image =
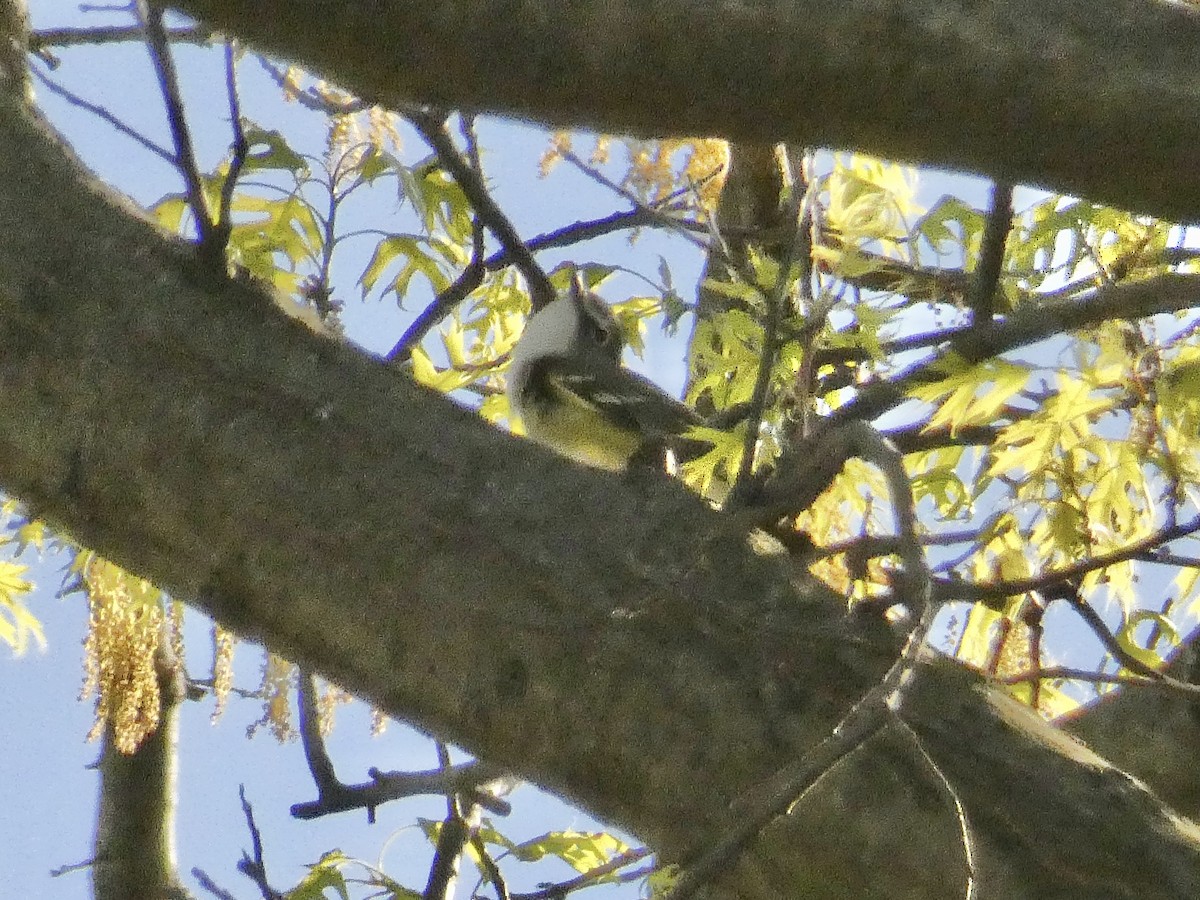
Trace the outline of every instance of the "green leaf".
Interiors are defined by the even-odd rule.
[[[470,240],[472,233],[472,209],[461,188],[443,168],[434,155],[410,168],[399,170],[402,194],[412,203],[428,237],[440,232],[455,242],[465,246]]]
[[[18,545],[18,554],[29,546],[33,546],[37,551],[41,552],[45,549],[47,529],[45,523],[39,520],[34,520],[25,522],[16,529],[15,538]]]
[[[399,175],[405,168],[398,158],[382,148],[372,145],[357,164],[357,181],[364,183],[371,184],[380,177],[386,175]]]
[[[30,567],[7,561],[0,561],[0,639],[11,647],[15,656],[23,656],[31,639],[36,642],[41,650],[45,650],[46,642],[40,621],[29,610],[21,597],[32,592],[33,584],[23,577]]]
[[[758,288],[739,281],[735,282],[716,279],[710,277],[703,280],[701,288],[712,293],[749,303],[753,303],[761,299],[761,294]]]
[[[338,849],[324,854],[318,862],[309,866],[309,873],[287,895],[288,900],[326,900],[324,893],[326,889],[332,889],[344,900],[350,900],[347,882],[340,870],[352,861]]]
[[[613,857],[629,850],[629,846],[612,835],[604,832],[587,833],[566,831],[548,833],[516,845],[511,850],[521,861],[532,862],[551,856],[561,859],[580,873],[585,873],[607,862]]]
[[[304,158],[290,147],[285,136],[277,130],[267,130],[255,124],[243,121],[243,130],[249,149],[244,162],[242,172],[270,170],[284,171],[297,175],[307,173],[308,165]]]
[[[956,197],[944,196],[917,222],[914,230],[915,234],[925,238],[938,253],[952,253],[961,248],[965,258],[965,269],[972,269],[977,256],[985,219],[983,213]]]
[[[683,437],[712,444],[712,449],[681,465],[681,477],[694,491],[705,497],[713,496],[715,487],[722,484],[728,485],[739,470],[743,453],[747,423],[741,421],[736,428],[729,430],[714,429],[704,426],[692,426]]]
[[[555,290],[564,294],[570,287],[576,273],[581,277],[586,289],[590,291],[594,291],[617,270],[616,266],[603,265],[591,262],[582,264],[568,263],[559,264],[549,273],[548,277]]]
[[[382,275],[394,261],[402,261],[403,265],[385,289],[385,293],[394,293],[401,304],[409,291],[411,279],[419,273],[427,279],[435,292],[440,294],[450,286],[450,278],[444,273],[438,260],[427,252],[427,240],[415,235],[397,234],[381,240],[359,279],[364,297],[375,288]]]
[[[1115,636],[1118,644],[1124,652],[1145,665],[1157,670],[1165,666],[1165,658],[1169,651],[1179,646],[1181,642],[1181,636],[1174,624],[1168,617],[1154,610],[1140,609],[1130,613],[1125,622]],[[1145,622],[1151,622],[1158,632],[1158,641],[1166,641],[1168,647],[1167,654],[1138,644],[1135,633],[1138,627]]]
[[[161,227],[173,233],[179,234],[183,233],[185,221],[191,210],[185,195],[177,193],[166,195],[150,207],[150,212]]]
[[[911,397],[937,404],[925,430],[947,427],[953,437],[961,427],[993,423],[1006,406],[1027,384],[1030,374],[1028,367],[998,359],[991,359],[974,366],[964,366],[960,360],[947,358],[944,366],[938,366],[948,374],[944,380],[931,384],[916,385],[910,392]]]

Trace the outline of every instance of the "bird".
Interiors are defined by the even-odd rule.
[[[508,373],[507,392],[511,410],[519,417],[529,438],[579,463],[616,473],[651,462],[661,466],[672,447],[686,442],[684,432],[704,422],[697,413],[644,377],[623,367],[621,358],[625,343],[623,331],[607,304],[584,284],[581,273],[576,269],[568,288],[530,318],[514,349]]]

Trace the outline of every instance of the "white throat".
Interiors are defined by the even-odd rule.
[[[550,357],[567,357],[577,350],[579,311],[574,301],[568,298],[561,297],[550,303],[529,320],[513,353],[513,366],[522,367],[534,360]]]

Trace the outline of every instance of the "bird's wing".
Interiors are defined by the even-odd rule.
[[[609,362],[585,358],[548,358],[537,362],[546,381],[586,402],[619,427],[635,430],[650,438],[661,438],[677,435],[703,421],[692,409],[669,395],[648,379],[622,368],[615,367]]]

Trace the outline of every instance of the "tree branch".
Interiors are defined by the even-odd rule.
[[[501,4],[489,0],[402,0],[331,3],[315,0],[175,0],[175,6],[270,53],[298,60],[360,94],[394,107],[412,101],[615,132],[719,135],[739,140],[862,149],[881,156],[979,172],[1013,183],[1031,184],[1177,220],[1191,220],[1200,208],[1200,178],[1190,149],[1200,144],[1200,90],[1193,73],[1200,50],[1200,16],[1185,4],[1118,0],[1005,0],[995,3],[862,0],[724,4],[686,0],[616,3],[606,0]]]
[[[957,353],[968,361],[977,362],[1057,334],[1114,319],[1131,321],[1157,314],[1190,309],[1200,305],[1200,275],[1165,274],[1139,281],[1105,285],[1079,296],[1021,309],[1003,320],[979,327],[969,326],[942,331],[947,343],[946,352]],[[853,419],[872,420],[902,402],[911,386],[936,380],[942,377],[929,361],[914,365],[891,377],[867,384],[854,399],[833,411],[831,424]]]

